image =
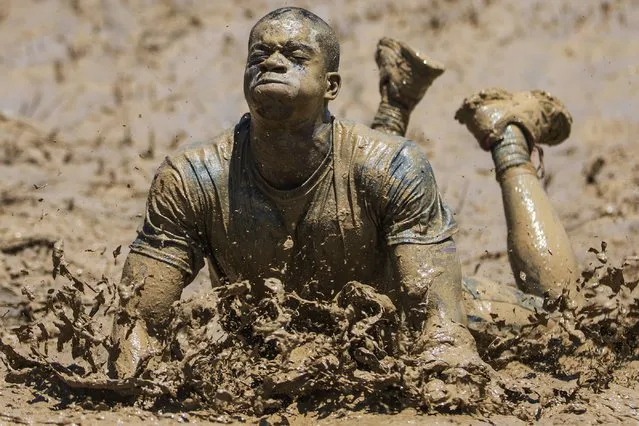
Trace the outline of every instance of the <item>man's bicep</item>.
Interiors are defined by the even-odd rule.
[[[206,246],[204,227],[202,214],[198,213],[197,196],[192,189],[193,185],[187,179],[197,179],[193,176],[184,176],[171,162],[167,161],[161,165],[156,174],[150,188],[145,211],[144,221],[136,239],[131,246],[131,251],[166,263],[180,270],[192,279],[203,266]]]
[[[450,237],[455,233],[457,228],[452,212],[442,200],[437,185],[431,166],[422,150],[414,144],[409,142],[396,154],[392,161],[387,181],[382,190],[385,195],[383,199],[387,203],[383,207],[383,218],[382,225],[384,234],[389,245],[404,244],[433,244],[444,240]]]

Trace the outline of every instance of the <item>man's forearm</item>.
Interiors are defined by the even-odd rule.
[[[163,327],[170,321],[170,313],[172,304],[179,299],[185,283],[184,274],[176,268],[159,261],[136,253],[131,253],[128,257],[124,266],[121,281],[121,301],[124,307],[131,313],[144,320],[153,334],[162,332]]]
[[[156,349],[157,343],[165,338],[164,330],[169,321],[172,304],[179,299],[185,282],[184,274],[175,268],[153,259],[136,253],[131,253],[126,260],[123,270],[120,288],[121,310],[114,321],[113,338],[119,346],[120,351],[111,361],[112,372],[119,377],[127,377],[133,375],[140,360]]]
[[[448,239],[440,243],[427,245],[406,244],[397,246],[394,250],[397,270],[401,283],[405,309],[409,319],[414,328],[423,329],[442,321],[451,321],[465,324],[466,319],[461,292],[461,268],[453,239]]]

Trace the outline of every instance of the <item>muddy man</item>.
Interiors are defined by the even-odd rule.
[[[443,68],[391,39],[383,39],[376,55],[381,72],[380,90],[383,98],[372,128],[332,117],[327,104],[337,97],[342,83],[338,71],[340,50],[335,33],[322,19],[304,9],[286,7],[267,14],[251,29],[243,88],[249,111],[235,126],[210,141],[190,147],[166,159],[157,172],[150,189],[144,223],[125,263],[122,278],[124,313],[117,318],[113,333],[122,350],[111,366],[120,377],[132,375],[139,361],[152,351],[170,317],[171,306],[208,260],[214,284],[249,279],[258,298],[265,278],[278,277],[288,289],[306,298],[331,299],[349,280],[365,283],[388,295],[399,306],[417,342],[412,351],[430,354],[453,365],[474,356],[474,342],[465,325],[461,270],[453,239],[457,228],[451,211],[442,200],[430,165],[422,150],[403,137],[411,111]],[[511,95],[504,92],[486,92],[468,100],[457,115],[494,155],[512,235],[509,239],[513,266],[525,273],[524,288],[539,293],[555,290],[573,275],[558,271],[574,270],[574,260],[559,231],[564,232],[530,166],[530,148],[554,135],[557,113],[567,115],[551,97],[538,93]],[[567,257],[557,263],[540,250]]]

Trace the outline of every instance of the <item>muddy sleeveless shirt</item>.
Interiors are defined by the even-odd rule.
[[[396,244],[432,244],[445,240],[457,230],[451,210],[442,202],[431,167],[424,154],[414,143],[404,138],[385,134],[352,122],[333,120],[332,147],[324,162],[304,184],[292,190],[279,190],[270,186],[257,170],[250,152],[250,118],[247,113],[237,125],[208,143],[190,147],[166,159],[157,172],[150,189],[144,222],[130,250],[172,265],[193,278],[204,265],[204,259],[208,257],[213,281],[234,281],[246,279],[259,284],[269,277],[280,278],[287,288],[307,297],[331,298],[348,281],[355,280],[372,285],[385,292],[393,283],[389,249]]]

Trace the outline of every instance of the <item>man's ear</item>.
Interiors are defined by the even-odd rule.
[[[328,83],[326,91],[324,97],[326,100],[330,101],[334,100],[337,96],[340,90],[341,86],[341,75],[337,72],[328,72],[326,75],[327,83]]]

